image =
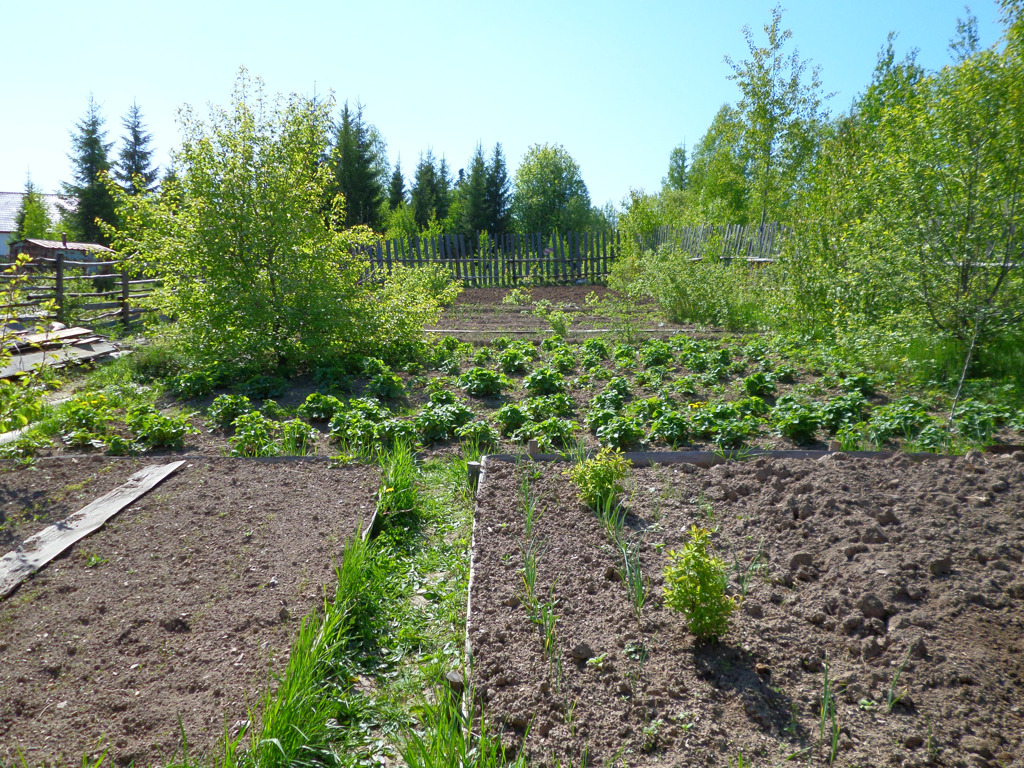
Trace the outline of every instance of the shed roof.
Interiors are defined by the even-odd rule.
[[[102,245],[93,243],[69,242],[65,245],[62,241],[58,241],[30,238],[17,242],[24,243],[31,243],[42,248],[56,250],[70,250],[88,252],[92,252],[115,253],[112,249]]]
[[[16,218],[24,197],[24,192],[0,192],[0,232],[11,233],[16,229]],[[46,204],[51,219],[56,223],[64,212],[75,208],[75,199],[67,196],[52,194],[40,194]]]

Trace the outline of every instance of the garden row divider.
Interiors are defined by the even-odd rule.
[[[147,467],[132,475],[124,484],[95,500],[64,520],[48,527],[39,533],[27,539],[15,550],[0,558],[0,598],[5,598],[29,576],[44,566],[73,544],[102,527],[107,521],[153,488],[185,464],[185,459],[168,464]]]

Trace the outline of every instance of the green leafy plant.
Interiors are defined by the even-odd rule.
[[[688,541],[681,552],[668,551],[669,564],[664,571],[664,597],[666,605],[682,613],[686,619],[689,631],[701,641],[713,641],[724,635],[729,629],[731,615],[736,607],[735,600],[726,594],[727,577],[725,563],[714,554],[711,545],[711,532],[705,528],[694,525],[690,529]]]
[[[822,424],[822,419],[820,410],[816,404],[801,402],[789,396],[783,396],[777,401],[773,414],[774,423],[779,434],[792,440],[798,444],[807,444],[813,442],[817,431]]]
[[[364,390],[366,394],[385,400],[393,400],[398,399],[404,396],[406,391],[405,386],[400,376],[389,371],[376,374],[369,381]]]
[[[666,411],[652,422],[649,437],[650,441],[661,441],[671,446],[676,447],[687,444],[689,437],[689,421],[685,413],[677,411]]]
[[[225,394],[218,396],[214,399],[207,412],[207,422],[217,427],[226,428],[232,424],[238,416],[253,410],[253,406],[248,397],[244,395],[233,395]]]
[[[644,342],[641,346],[639,353],[640,361],[645,368],[649,369],[655,366],[668,366],[673,360],[674,356],[672,348],[665,342],[659,339],[651,339]]]
[[[480,450],[493,450],[497,448],[499,439],[499,434],[493,425],[484,420],[476,420],[459,427],[456,431],[456,436],[464,443],[470,443],[474,445]]]
[[[448,403],[430,402],[421,409],[414,419],[415,426],[419,432],[424,443],[428,445],[432,443],[453,438],[456,434],[456,430],[472,420],[474,416],[473,412],[462,403]]]
[[[645,436],[642,422],[637,419],[623,416],[614,416],[596,430],[597,439],[601,445],[619,450],[624,450],[639,443]]]
[[[328,421],[340,410],[344,407],[341,401],[336,397],[318,392],[312,392],[297,409],[298,415],[304,418],[320,421]]]
[[[498,409],[494,414],[494,418],[497,425],[502,436],[509,436],[526,424],[530,420],[528,416],[519,405],[511,404],[507,404]]]
[[[281,444],[282,450],[286,455],[301,456],[308,455],[315,450],[316,442],[320,435],[319,431],[300,419],[292,419],[281,424]]]
[[[509,387],[511,383],[506,376],[490,369],[477,366],[472,368],[461,375],[458,379],[458,386],[468,394],[475,397],[489,397],[499,395],[503,389]]]
[[[774,395],[776,388],[774,377],[769,374],[762,372],[757,372],[743,379],[744,389],[748,395],[762,398]]]
[[[162,414],[153,405],[139,405],[130,407],[126,415],[125,422],[134,439],[147,450],[162,448],[177,450],[183,449],[186,435],[198,432],[189,422],[188,416],[184,415],[174,416]]]
[[[256,410],[238,415],[233,423],[234,433],[228,440],[230,448],[230,455],[238,457],[252,457],[273,456],[281,454],[281,447],[274,437],[280,428],[279,424],[269,419]]]
[[[549,395],[564,392],[566,388],[566,384],[562,374],[549,367],[539,367],[523,378],[523,387],[533,395]]]
[[[615,501],[624,490],[621,481],[628,476],[631,463],[619,451],[604,447],[595,457],[576,464],[565,473],[577,487],[582,501],[592,509]]]

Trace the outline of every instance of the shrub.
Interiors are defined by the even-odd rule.
[[[575,423],[569,420],[552,417],[539,422],[528,422],[512,435],[514,440],[523,443],[531,439],[536,440],[542,449],[547,450],[566,447],[571,444],[576,427]]]
[[[600,445],[622,450],[634,446],[644,438],[644,431],[641,424],[636,419],[620,416],[615,416],[597,429],[596,435]]]
[[[273,456],[281,453],[281,448],[274,438],[274,434],[279,430],[279,425],[275,422],[266,418],[263,414],[257,411],[250,411],[239,415],[232,424],[235,433],[228,440],[230,447],[230,455],[237,457],[250,457]]]
[[[178,397],[184,399],[193,399],[203,397],[212,393],[216,385],[215,377],[206,370],[196,370],[179,374],[168,379],[168,389]]]
[[[552,368],[562,374],[570,374],[575,370],[576,364],[576,360],[572,353],[568,348],[563,347],[554,351],[550,359],[550,364]]]
[[[539,367],[523,379],[524,388],[534,395],[550,395],[566,391],[566,385],[562,374],[548,367]]]
[[[754,396],[762,398],[773,395],[776,391],[776,387],[774,379],[771,375],[763,372],[759,372],[746,377],[743,381],[745,391],[750,396]]]
[[[207,422],[221,428],[226,428],[232,424],[238,416],[252,411],[253,407],[248,397],[244,395],[232,395],[224,394],[216,397],[207,411]]]
[[[589,431],[596,434],[600,428],[604,426],[619,415],[617,412],[608,408],[596,408],[588,413],[585,419],[586,426]]]
[[[134,439],[145,449],[166,448],[180,451],[184,446],[185,436],[196,432],[185,415],[175,416],[164,415],[151,405],[132,406],[127,412],[125,422]]]
[[[820,410],[816,404],[800,402],[789,396],[782,396],[777,402],[773,415],[775,426],[780,435],[788,438],[801,445],[813,442],[818,428],[823,424]]]
[[[400,443],[412,446],[416,444],[418,439],[418,430],[413,421],[395,418],[390,418],[373,425],[373,440],[382,447],[390,447]]]
[[[328,433],[331,440],[357,448],[366,449],[372,446],[376,430],[379,423],[371,420],[358,410],[337,411],[329,422]]]
[[[564,393],[559,394],[526,398],[519,406],[530,421],[540,421],[553,417],[565,417],[572,416],[575,409],[572,399]]]
[[[621,483],[629,474],[630,462],[617,450],[604,448],[592,458],[576,464],[564,472],[577,487],[581,500],[589,507],[596,510],[612,505],[624,489]]]
[[[689,631],[700,641],[713,641],[724,635],[729,630],[730,617],[736,606],[735,600],[726,595],[727,574],[725,563],[715,556],[711,548],[711,533],[706,529],[692,525],[688,541],[680,553],[668,551],[669,564],[664,571],[664,597],[666,605],[682,613],[686,619]]]
[[[509,375],[526,373],[530,359],[520,348],[509,347],[498,356],[498,365],[502,372]]]
[[[468,395],[479,397],[497,396],[505,388],[510,385],[509,379],[495,371],[481,367],[474,367],[459,377],[458,384]]]
[[[325,421],[331,419],[343,406],[342,402],[333,396],[315,392],[309,395],[297,410],[298,415],[308,419]]]
[[[58,430],[63,441],[73,446],[86,446],[107,432],[107,422],[111,417],[110,408],[106,397],[101,393],[76,395],[57,409],[56,418]]]
[[[582,354],[591,355],[603,360],[609,358],[609,350],[607,344],[603,339],[596,338],[586,340],[581,347]]]

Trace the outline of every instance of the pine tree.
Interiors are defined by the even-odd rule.
[[[342,194],[345,198],[346,226],[365,225],[376,231],[382,228],[382,209],[385,199],[385,188],[387,180],[387,165],[384,153],[384,143],[374,127],[364,122],[362,105],[357,103],[353,111],[346,102],[343,107],[340,121],[336,128],[334,166],[334,191]]]
[[[48,239],[53,235],[54,226],[49,214],[44,198],[29,176],[26,181],[25,190],[23,198],[15,219],[15,230],[13,234],[15,241],[30,238]]]
[[[411,194],[411,205],[416,222],[423,229],[428,227],[432,218],[438,221],[445,219],[448,215],[450,207],[450,191],[451,183],[447,163],[443,157],[438,164],[433,155],[432,150],[428,150],[426,154],[421,157],[416,169]]]
[[[141,109],[134,101],[128,113],[121,121],[126,132],[124,136],[118,164],[112,173],[114,177],[129,194],[151,193],[157,190],[158,169],[152,163],[153,150],[150,146],[152,136],[146,132],[142,122]]]
[[[109,153],[113,142],[107,142],[103,118],[91,93],[86,116],[76,125],[76,132],[72,132],[72,152],[68,157],[72,161],[74,182],[63,184],[64,193],[76,200],[77,206],[65,217],[74,238],[81,241],[108,244],[108,240],[97,223],[97,219],[113,225],[115,221],[114,198],[99,176],[110,171]]]
[[[489,229],[490,217],[487,202],[487,192],[488,170],[482,146],[478,143],[470,162],[469,172],[461,189],[464,221],[469,234],[476,234]]]
[[[391,176],[389,187],[389,195],[388,204],[389,210],[394,210],[406,202],[405,184],[404,177],[401,170],[401,161],[399,157],[394,170]]]
[[[487,172],[484,201],[487,214],[487,224],[482,228],[493,234],[502,233],[509,231],[511,222],[510,217],[511,186],[500,142],[494,148]]]

